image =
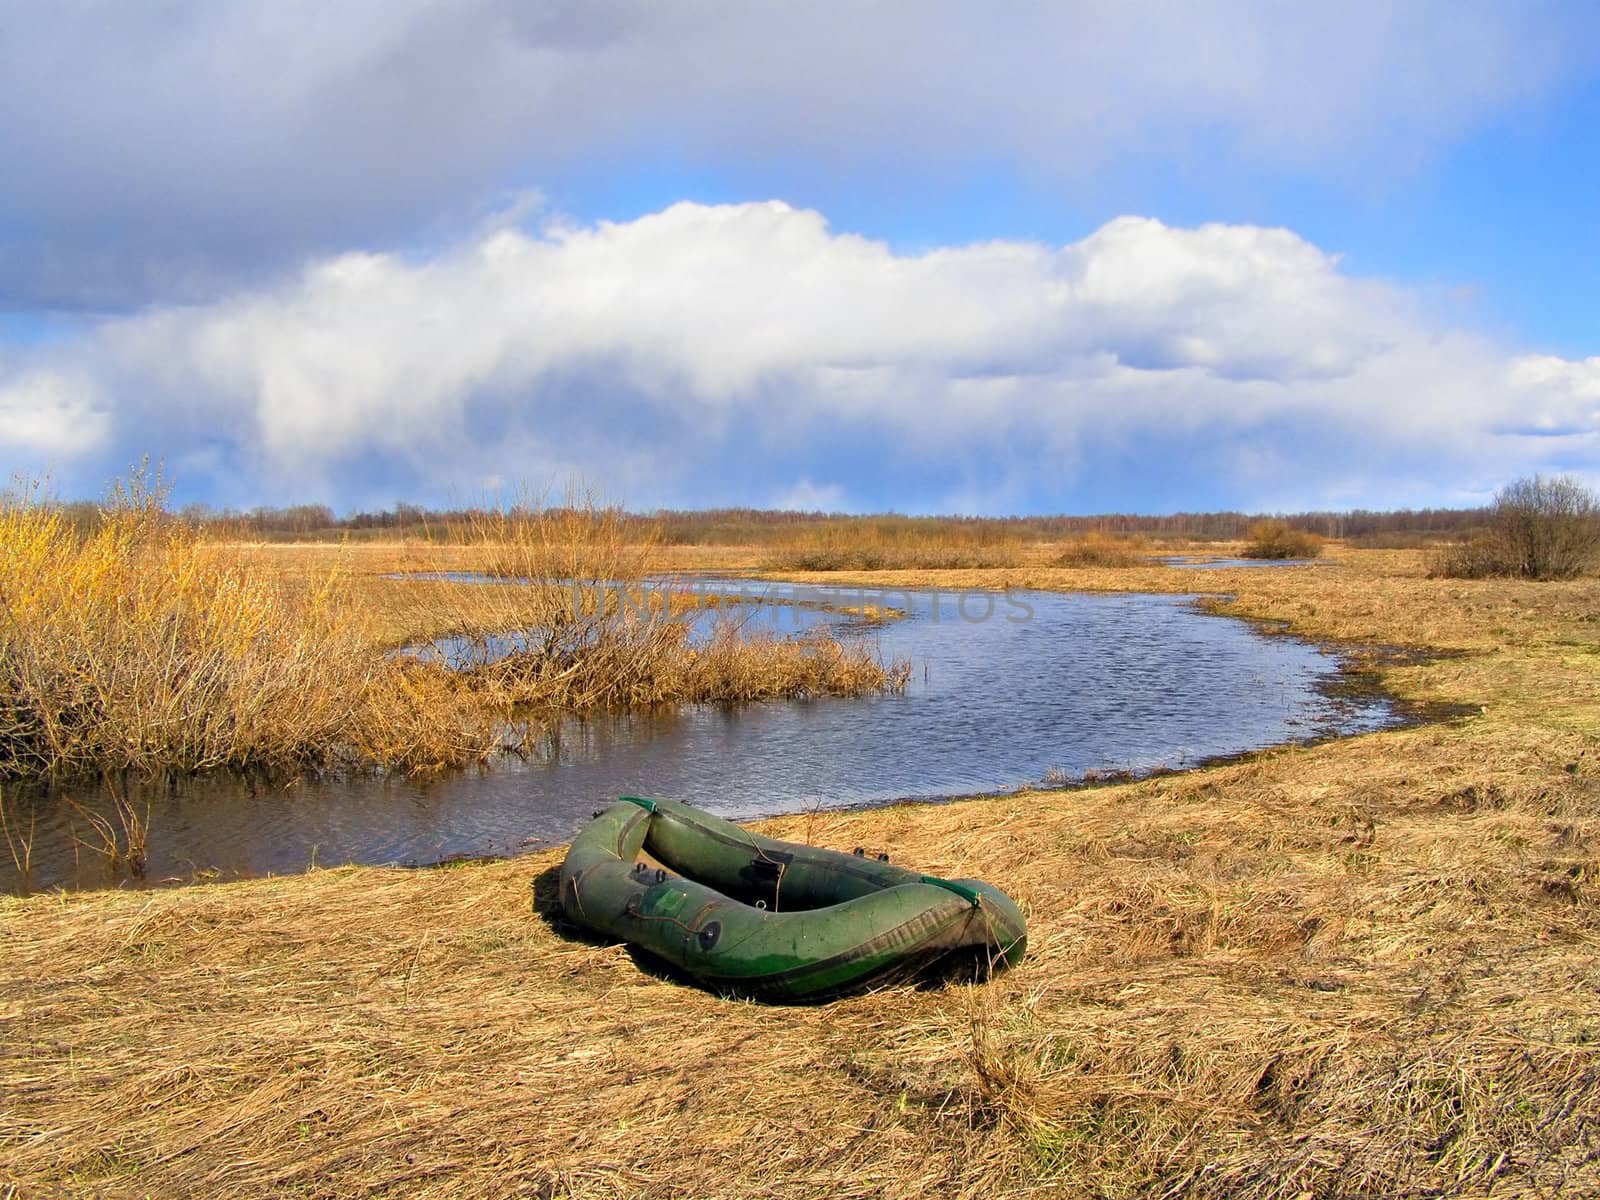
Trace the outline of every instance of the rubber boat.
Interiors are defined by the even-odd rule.
[[[850,854],[768,838],[679,802],[625,797],[599,812],[570,848],[560,872],[560,900],[568,920],[587,930],[626,941],[662,959],[714,990],[778,1002],[817,1002],[907,979],[986,975],[1019,962],[1026,951],[1026,921],[1015,903],[1001,891],[977,880],[933,878],[857,851]]]

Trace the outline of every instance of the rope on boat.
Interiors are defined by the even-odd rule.
[[[769,855],[752,834],[741,826],[735,825],[734,828],[747,840],[757,856],[757,862],[765,862],[776,867],[776,877],[774,881],[774,888],[772,912],[777,913],[779,909],[779,899],[784,875],[790,863]]]

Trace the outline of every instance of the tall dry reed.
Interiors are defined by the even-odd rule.
[[[865,644],[848,645],[825,633],[786,639],[747,629],[737,621],[719,621],[708,636],[692,637],[691,618],[706,597],[675,594],[648,579],[647,563],[656,538],[618,508],[605,506],[589,494],[571,493],[552,508],[525,499],[507,508],[482,510],[474,517],[473,534],[482,557],[506,584],[495,588],[476,581],[419,584],[423,607],[433,608],[428,623],[456,646],[466,665],[458,677],[463,687],[506,712],[531,706],[567,711],[684,701],[734,703],[788,696],[849,695],[903,688],[910,671],[906,664],[886,664]]]
[[[344,741],[357,707],[384,668],[366,652],[357,616],[342,602],[341,579],[333,574],[299,594],[290,594],[164,513],[160,479],[143,473],[116,487],[93,530],[80,533],[26,485],[0,499],[0,773],[34,775],[92,770],[179,768],[186,771],[322,759],[328,747]]]
[[[283,580],[240,551],[212,542],[166,513],[160,476],[141,471],[115,488],[94,523],[74,523],[26,484],[0,498],[0,777],[40,777],[131,769],[143,772],[375,764],[409,770],[433,770],[489,756],[528,718],[565,711],[685,700],[733,702],[785,695],[850,694],[903,686],[906,671],[886,668],[871,651],[819,636],[799,641],[752,637],[733,627],[698,645],[664,596],[643,590],[644,546],[630,538],[621,512],[584,500],[553,509],[524,504],[481,515],[474,536],[507,584],[430,583],[428,625],[483,650],[464,671],[383,652],[347,573],[337,566],[307,581]],[[499,658],[489,655],[490,635],[509,639],[517,651]]]

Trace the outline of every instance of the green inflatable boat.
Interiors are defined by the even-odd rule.
[[[906,979],[985,974],[1021,961],[1026,947],[1026,922],[1013,900],[982,881],[932,878],[878,859],[770,839],[679,802],[626,797],[604,809],[572,845],[560,871],[560,900],[568,918],[581,927],[634,944],[669,962],[711,989],[782,1002],[815,1002]]]

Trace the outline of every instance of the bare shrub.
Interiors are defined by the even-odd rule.
[[[1546,477],[1537,475],[1510,483],[1496,495],[1492,525],[1510,553],[1510,564],[1515,574],[1534,579],[1569,578],[1591,567],[1600,548],[1600,505],[1594,493],[1569,476]]]
[[[1502,539],[1490,532],[1479,532],[1462,541],[1439,547],[1429,561],[1429,576],[1436,578],[1480,579],[1515,574],[1510,565],[1510,556]]]
[[[570,711],[683,701],[731,703],[788,696],[849,695],[903,688],[907,673],[864,646],[848,646],[822,632],[788,640],[751,631],[738,622],[719,622],[708,638],[692,638],[691,624],[704,597],[672,593],[650,582],[646,568],[656,531],[641,531],[620,508],[603,505],[590,493],[571,491],[554,507],[526,498],[510,508],[478,514],[473,529],[484,554],[509,584],[485,598],[482,583],[448,585],[438,593],[439,627],[469,647],[469,668],[459,674],[460,685],[501,711],[532,706]]]
[[[1464,542],[1443,548],[1431,564],[1432,575],[1459,578],[1505,576],[1544,580],[1571,578],[1592,569],[1600,558],[1600,499],[1572,476],[1533,476],[1513,481],[1498,492],[1488,514],[1488,528]]]

